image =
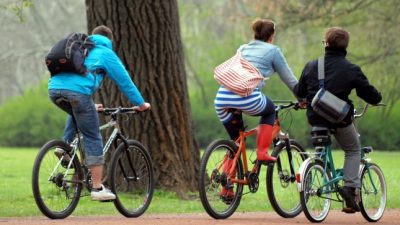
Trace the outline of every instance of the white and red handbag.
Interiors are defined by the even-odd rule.
[[[236,51],[238,52],[232,57],[215,68],[214,73],[214,77],[220,85],[222,85],[229,90],[241,96],[245,97],[251,94],[254,90],[264,78],[256,67],[242,57],[240,51]]]

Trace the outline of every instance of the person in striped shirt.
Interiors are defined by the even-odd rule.
[[[277,159],[269,155],[269,147],[272,141],[272,131],[275,118],[275,107],[272,101],[260,91],[265,84],[263,80],[252,93],[248,97],[243,97],[229,90],[222,85],[219,88],[214,102],[216,111],[219,118],[232,140],[236,140],[239,136],[239,131],[244,129],[242,116],[242,112],[248,115],[261,117],[258,128],[257,139],[257,160],[263,163],[273,163]],[[265,78],[269,78],[276,71],[279,76],[289,89],[293,90],[298,81],[289,67],[283,54],[279,47],[273,44],[275,33],[275,24],[272,20],[266,19],[257,19],[252,24],[252,28],[254,32],[254,40],[239,47],[242,57],[256,67]],[[224,201],[229,204],[229,199],[232,199],[234,195],[233,188],[227,187],[222,187],[220,194]],[[233,163],[233,156],[223,165],[223,171],[226,175]]]

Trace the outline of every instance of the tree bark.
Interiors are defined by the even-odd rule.
[[[114,38],[113,47],[127,68],[134,82],[141,92],[145,100],[152,105],[151,111],[132,116],[130,120],[120,120],[123,133],[130,138],[136,139],[143,143],[149,150],[152,156],[154,166],[156,186],[183,194],[189,190],[194,191],[197,186],[196,176],[199,165],[199,153],[193,130],[192,119],[188,93],[183,51],[180,33],[177,0],[143,0],[139,1],[125,0],[114,1],[110,0],[86,0],[88,25],[88,31],[99,25],[106,25],[113,30]],[[96,101],[108,107],[123,106],[130,106],[128,99],[122,94],[110,79],[105,79],[101,89],[95,97]]]

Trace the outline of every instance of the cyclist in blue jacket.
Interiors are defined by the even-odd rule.
[[[113,35],[111,29],[103,25],[95,28],[90,36],[90,40],[95,43],[95,47],[91,50],[84,63],[89,72],[85,75],[66,72],[56,74],[49,79],[48,86],[49,96],[53,103],[69,114],[64,133],[64,141],[71,142],[78,128],[83,136],[83,142],[86,153],[86,163],[89,167],[91,171],[93,182],[93,187],[91,193],[92,200],[110,200],[115,199],[115,195],[108,189],[104,187],[101,180],[102,176],[104,160],[103,151],[103,143],[99,128],[99,120],[97,110],[102,108],[102,105],[95,105],[91,96],[97,91],[105,75],[113,81],[130,101],[134,105],[139,106],[139,111],[143,111],[150,108],[150,104],[145,102],[141,94],[131,79],[123,64],[117,55],[112,49],[112,45]],[[56,149],[55,154],[60,157],[63,154],[62,149]],[[72,123],[72,115],[77,123]],[[101,73],[93,72],[95,71],[102,71]]]

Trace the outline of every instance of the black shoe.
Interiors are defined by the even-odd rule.
[[[55,148],[54,153],[58,158],[58,159],[62,159],[61,161],[61,165],[65,168],[67,168],[69,163],[71,159],[70,155],[63,149],[59,148]],[[70,168],[73,168],[73,164],[72,163]]]
[[[341,195],[345,202],[347,208],[344,208],[342,211],[346,213],[353,213],[361,211],[356,201],[356,198],[355,189],[356,188],[344,186],[346,187],[340,188],[338,190],[339,194]]]

